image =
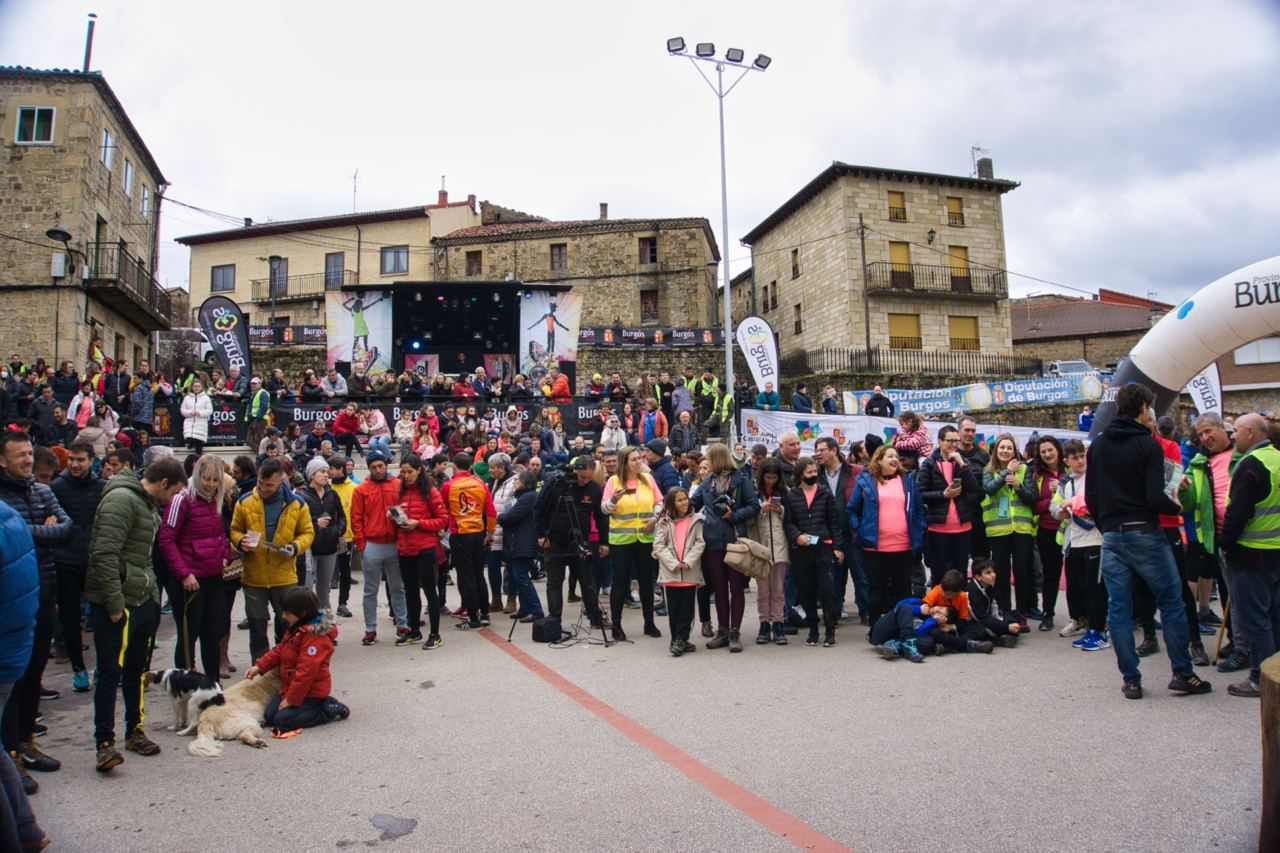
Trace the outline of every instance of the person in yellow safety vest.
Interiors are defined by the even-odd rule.
[[[608,535],[614,575],[610,598],[613,639],[625,640],[621,619],[624,602],[629,597],[631,572],[634,568],[644,620],[644,634],[651,637],[663,636],[654,621],[654,595],[655,565],[652,553],[655,527],[662,510],[662,496],[652,476],[644,470],[643,448],[631,446],[622,449],[618,455],[617,473],[605,482],[601,510],[610,518]]]
[[[1030,466],[1024,463],[1012,435],[1006,433],[999,436],[983,477],[982,517],[997,573],[997,597],[1001,608],[1007,612],[1012,611],[1010,580],[1011,574],[1018,604],[1016,615],[1022,630],[1027,630],[1027,613],[1034,601],[1032,574],[1032,551],[1036,524],[1033,508],[1037,495],[1029,479]]]
[[[1247,414],[1236,421],[1236,446],[1245,450],[1233,473],[1220,540],[1229,568],[1233,622],[1248,644],[1251,668],[1248,679],[1228,686],[1228,692],[1235,696],[1255,698],[1259,696],[1260,665],[1277,651],[1276,637],[1280,635],[1280,453],[1270,440],[1268,421],[1259,414]]]
[[[733,395],[728,393],[718,395],[711,414],[704,424],[704,433],[709,436],[728,438],[728,434],[726,425],[730,424],[733,414],[733,406],[734,402]]]

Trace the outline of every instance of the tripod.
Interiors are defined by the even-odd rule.
[[[571,547],[577,552],[568,564],[569,573],[576,573],[579,586],[583,593],[577,621],[568,636],[560,642],[551,644],[555,648],[566,648],[581,642],[609,647],[620,642],[612,639],[606,630],[603,611],[599,602],[599,596],[594,577],[589,571],[588,561],[593,557],[588,541],[581,528],[575,503],[560,481],[556,484],[557,492],[557,511],[564,511],[567,515],[571,537]],[[593,635],[594,627],[588,618],[587,625],[583,624],[584,616],[589,616],[586,610],[589,598],[595,598],[601,637],[597,640]]]

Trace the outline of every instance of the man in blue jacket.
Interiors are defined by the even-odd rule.
[[[668,444],[663,438],[654,438],[645,445],[646,457],[650,470],[661,495],[665,496],[669,489],[680,485],[680,477],[671,463],[670,458],[667,454]]]
[[[14,685],[24,674],[32,654],[40,588],[39,576],[33,540],[22,517],[6,504],[0,502],[0,711],[4,708]],[[0,850],[36,849],[45,834],[37,823],[16,768],[6,752],[0,751]]]

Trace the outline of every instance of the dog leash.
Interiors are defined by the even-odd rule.
[[[183,638],[183,649],[186,668],[189,671],[193,669],[192,653],[193,653],[192,647],[189,641],[189,605],[198,593],[198,592],[191,592],[184,597],[182,626]]]

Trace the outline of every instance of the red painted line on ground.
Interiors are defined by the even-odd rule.
[[[738,785],[562,676],[498,634],[486,629],[479,633],[523,666],[625,736],[696,783],[727,804],[738,810],[762,826],[801,848],[826,853],[852,853],[851,849],[839,843]]]

